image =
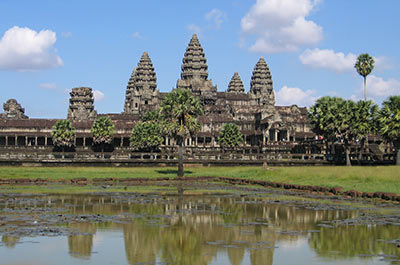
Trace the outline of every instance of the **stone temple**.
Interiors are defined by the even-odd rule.
[[[237,152],[245,154],[265,154],[277,153],[279,149],[288,154],[297,144],[307,139],[312,139],[316,136],[311,132],[307,119],[307,111],[305,107],[291,106],[276,106],[271,72],[265,60],[262,56],[255,65],[252,73],[249,91],[247,93],[239,74],[235,71],[225,91],[218,91],[216,86],[208,76],[208,68],[206,56],[197,36],[193,35],[184,54],[181,67],[181,74],[176,84],[176,88],[190,89],[194,95],[198,97],[204,106],[205,114],[199,118],[202,124],[202,128],[196,136],[185,141],[187,156],[191,155],[205,159],[219,159],[219,154],[218,136],[222,126],[226,123],[236,123],[245,137],[243,147]],[[71,120],[76,130],[75,158],[87,159],[96,157],[90,152],[92,144],[90,129],[93,122],[97,117],[107,116],[112,119],[116,129],[114,136],[112,158],[118,159],[131,158],[129,143],[129,138],[133,127],[144,113],[157,108],[164,97],[167,93],[158,91],[157,82],[157,77],[154,65],[148,53],[144,52],[138,64],[134,68],[127,84],[123,112],[118,114],[98,114],[95,109],[92,89],[87,87],[73,88],[70,94],[70,101],[67,118]],[[14,147],[23,146],[39,150],[52,150],[51,129],[57,120],[49,119],[29,119],[24,113],[24,109],[13,98],[4,103],[4,112],[0,117],[0,147],[7,147],[9,151]],[[166,137],[160,153],[169,153],[164,158],[172,157],[173,140]]]

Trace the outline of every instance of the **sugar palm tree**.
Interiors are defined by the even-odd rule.
[[[359,156],[359,163],[362,158],[362,149],[368,153],[368,135],[376,132],[376,117],[378,113],[378,106],[373,103],[373,101],[367,101],[361,100],[356,103],[354,111],[352,114],[352,125],[351,127],[357,140],[360,140],[361,146]]]
[[[166,134],[174,138],[178,147],[178,177],[182,177],[184,175],[183,166],[183,146],[185,138],[193,135],[200,130],[201,126],[197,119],[204,111],[199,99],[191,94],[190,90],[182,89],[174,89],[173,91],[165,96],[160,106],[160,112],[162,117],[164,130]]]
[[[400,96],[390,96],[385,102],[384,100],[383,106],[379,114],[378,122],[380,128],[380,132],[385,139],[389,142],[393,143],[395,149],[396,157],[395,162],[396,160],[396,165],[400,166]]]
[[[367,76],[371,73],[374,67],[374,60],[372,56],[371,56],[367,53],[366,53],[358,56],[357,60],[354,67],[355,67],[357,71],[364,79],[364,99],[366,102],[367,98],[366,85],[366,80]]]

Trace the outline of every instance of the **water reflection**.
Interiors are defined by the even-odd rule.
[[[185,265],[198,265],[213,264],[221,254],[225,254],[230,265],[250,264],[255,265],[274,264],[274,255],[285,242],[308,241],[308,248],[320,257],[331,262],[353,258],[373,259],[369,255],[385,254],[398,259],[400,253],[396,245],[380,241],[400,238],[400,226],[390,225],[373,226],[369,225],[328,227],[316,226],[323,221],[354,218],[360,214],[360,210],[327,209],[317,210],[305,205],[290,203],[283,204],[269,197],[247,196],[184,196],[180,193],[176,196],[149,195],[143,196],[139,194],[127,195],[105,195],[79,196],[60,195],[43,198],[0,204],[0,217],[11,212],[4,209],[51,208],[68,209],[67,214],[82,216],[82,220],[67,221],[66,226],[77,232],[68,236],[69,255],[73,258],[91,260],[94,249],[93,242],[96,233],[109,230],[122,232],[127,264],[155,264],[160,261],[168,264]],[[20,239],[1,230],[3,244],[7,247],[13,247]],[[103,216],[124,217],[111,221],[89,221],[84,218],[87,214]],[[32,216],[38,214],[29,212]]]

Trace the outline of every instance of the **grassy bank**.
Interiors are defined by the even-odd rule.
[[[400,193],[400,167],[393,166],[375,167],[357,167],[355,166],[350,168],[346,167],[275,167],[265,170],[261,167],[185,167],[185,176],[189,177],[194,176],[219,176],[243,178],[258,180],[264,180],[302,185],[314,185],[331,187],[340,186],[347,190],[356,190],[366,192],[377,192],[375,191]],[[176,168],[170,167],[154,167],[150,168],[146,167],[126,168],[96,167],[0,167],[0,178],[40,178],[54,180],[69,179],[83,177],[88,179],[99,178],[150,178],[167,177],[172,178],[176,177]]]

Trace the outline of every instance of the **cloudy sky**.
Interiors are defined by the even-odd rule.
[[[25,108],[28,116],[37,118],[44,117],[65,118],[67,112],[69,92],[73,87],[84,86],[92,87],[95,92],[95,106],[99,113],[117,113],[122,112],[126,86],[130,75],[144,51],[148,52],[155,67],[160,91],[171,91],[180,75],[180,66],[185,49],[193,33],[197,33],[208,59],[209,75],[220,91],[225,91],[234,72],[238,71],[248,91],[252,71],[260,56],[264,56],[271,70],[274,83],[277,105],[291,105],[310,106],[317,97],[328,95],[355,99],[362,99],[362,79],[356,72],[353,66],[358,55],[366,52],[375,57],[376,64],[374,71],[368,78],[368,97],[379,104],[389,95],[400,94],[400,20],[398,16],[400,1],[394,0],[205,0],[198,1],[156,0],[141,1],[133,0],[98,1],[10,0],[1,0],[0,8],[0,103],[15,97]]]

